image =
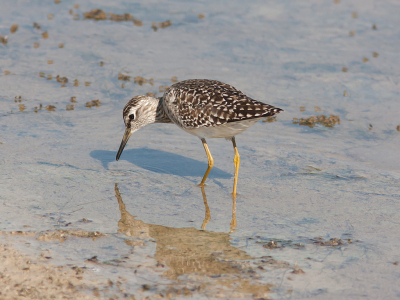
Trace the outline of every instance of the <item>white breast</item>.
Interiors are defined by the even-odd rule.
[[[193,129],[183,128],[182,129],[191,134],[196,136],[200,138],[230,138],[239,134],[253,125],[261,119],[249,119],[251,120],[246,120],[226,123],[222,125],[205,127],[201,127]]]

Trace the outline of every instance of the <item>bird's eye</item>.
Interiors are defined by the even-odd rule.
[[[134,120],[135,119],[135,115],[134,114],[130,114],[129,117],[130,120]]]

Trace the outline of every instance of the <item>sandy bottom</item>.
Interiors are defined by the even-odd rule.
[[[142,232],[138,239],[125,240],[125,244],[135,252],[142,248],[147,252],[145,245],[149,242],[142,233],[148,234],[158,243],[154,262],[148,262],[139,255],[123,255],[111,261],[105,261],[96,255],[83,261],[70,259],[61,263],[54,246],[71,248],[71,240],[77,240],[82,249],[91,244],[100,242],[99,248],[108,240],[112,239],[111,235],[81,230],[58,230],[41,232],[27,231],[0,231],[0,236],[3,241],[0,245],[0,281],[1,299],[18,299],[23,296],[32,299],[91,299],[95,298],[110,299],[167,299],[180,297],[237,298],[269,299],[273,285],[262,283],[260,275],[255,272],[266,268],[290,270],[292,275],[305,273],[299,268],[266,256],[255,264],[251,263],[252,257],[230,245],[227,234],[202,231],[192,228],[177,229],[148,224],[136,219],[125,211],[125,206],[120,198],[120,205],[124,213],[120,223],[120,231],[129,236],[134,237],[136,232]],[[12,245],[30,247],[34,255],[23,255]],[[163,281],[156,278],[157,274],[169,279]],[[264,247],[273,248],[278,245],[271,243]],[[118,272],[112,270],[117,266]],[[74,251],[70,248],[67,252]]]
[[[95,299],[98,297],[110,297],[110,299],[120,298],[127,299],[135,299],[134,295],[130,295],[118,289],[118,282],[115,283],[110,280],[106,281],[93,279],[93,274],[85,274],[91,272],[75,266],[70,267],[64,266],[54,266],[48,263],[49,257],[43,252],[41,257],[32,257],[24,255],[17,251],[9,244],[0,244],[0,298],[5,300],[8,299],[40,299]]]

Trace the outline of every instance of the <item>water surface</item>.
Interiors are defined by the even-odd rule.
[[[398,58],[400,6],[394,1],[332,1],[327,2],[259,1],[200,2],[168,1],[127,2],[123,1],[81,1],[76,8],[74,2],[2,1],[0,36],[8,36],[7,44],[0,44],[0,230],[7,232],[19,230],[33,232],[33,237],[6,236],[28,254],[48,249],[52,254],[52,263],[84,266],[107,278],[123,277],[126,291],[140,297],[162,295],[202,298],[301,298],[324,299],[392,298],[399,297],[399,187],[399,73]],[[236,138],[241,160],[237,199],[232,198],[234,152],[231,143],[221,139],[208,140],[215,162],[204,191],[197,186],[207,167],[207,159],[200,141],[171,124],[152,124],[133,134],[118,163],[115,156],[123,134],[122,108],[133,95],[151,93],[161,96],[166,85],[189,78],[217,79],[233,85],[250,96],[286,110],[274,119],[258,123]],[[143,24],[124,21],[83,19],[83,14],[94,9],[121,15],[128,13]],[[85,237],[84,232],[97,232],[102,235]],[[9,31],[12,24],[19,24],[15,34]],[[62,235],[53,235],[55,230],[62,230]]]

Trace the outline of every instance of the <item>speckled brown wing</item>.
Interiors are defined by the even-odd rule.
[[[196,128],[222,125],[226,123],[271,116],[283,110],[252,99],[232,86],[215,80],[197,79],[192,79],[179,82],[168,88],[164,94],[164,108],[168,115],[174,123],[183,128]]]

